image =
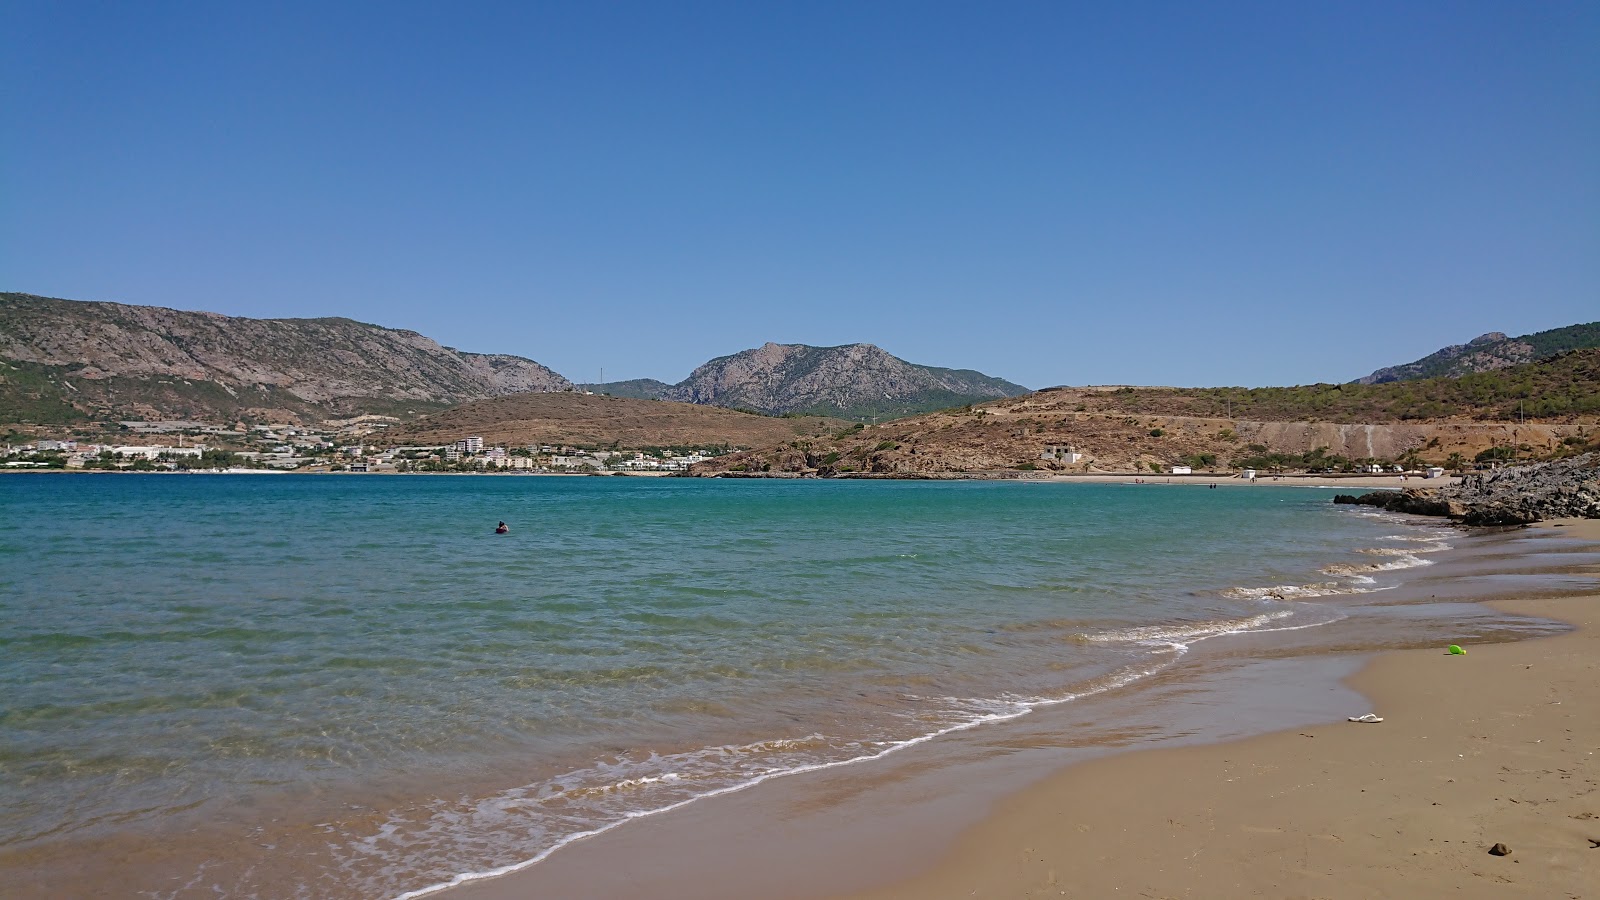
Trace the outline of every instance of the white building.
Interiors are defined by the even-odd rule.
[[[113,448],[114,455],[125,458],[142,458],[154,461],[164,456],[171,457],[201,457],[205,449],[204,445],[198,445],[191,447],[175,447],[155,445],[153,446],[121,446]]]
[[[1046,445],[1040,457],[1040,459],[1058,461],[1070,464],[1076,463],[1084,459],[1085,455],[1077,452],[1074,447],[1066,445]]]
[[[1425,472],[1425,477],[1429,479],[1444,477],[1445,471],[1442,467],[1428,467]]]
[[[464,453],[480,453],[483,449],[483,440],[481,436],[470,436],[456,442],[456,446],[458,450]]]
[[[1187,475],[1192,474],[1192,467],[1185,465],[1173,465],[1170,470],[1171,474],[1178,475]]]

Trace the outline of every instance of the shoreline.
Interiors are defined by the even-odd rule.
[[[1459,483],[1459,477],[1453,475],[1432,479],[1383,475],[1318,475],[1300,474],[1244,480],[1235,475],[1163,475],[1144,473],[1070,475],[1066,474],[994,473],[953,473],[935,478],[918,477],[832,478],[783,478],[746,476],[720,479],[730,481],[953,481],[989,481],[1044,484],[1116,484],[1132,486],[1198,486],[1215,484],[1221,487],[1294,487],[1384,489],[1398,490],[1409,487],[1442,487]],[[364,476],[533,477],[587,478],[616,476],[655,478],[695,477],[673,472],[636,471],[578,472],[340,472],[265,469],[235,472],[204,470],[180,471],[168,470],[19,468],[0,470],[0,474],[147,475],[236,475],[255,474]]]
[[[1589,712],[1600,707],[1600,595],[1489,601],[1497,610],[1565,621],[1576,629],[1564,635],[1469,647],[1461,658],[1433,649],[1380,653],[1347,680],[1385,721],[1376,725],[1333,722],[1225,743],[1142,750],[1070,766],[998,804],[991,816],[962,835],[938,863],[913,877],[842,895],[853,900],[1040,896],[1301,896],[1334,897],[1413,896],[1420,892],[1469,896],[1586,897],[1600,882],[1600,726]],[[1573,536],[1600,542],[1600,520],[1541,524],[1569,528]],[[1508,845],[1509,856],[1489,854],[1495,844]]]
[[[1530,833],[1544,826],[1514,820],[1503,828],[1489,813],[1550,808],[1506,803],[1492,763],[1512,740],[1502,727],[1528,727],[1518,697],[1577,686],[1582,695],[1534,712],[1561,715],[1547,750],[1588,754],[1564,768],[1578,786],[1595,793],[1600,734],[1578,711],[1600,705],[1599,596],[1493,602],[1498,609],[1572,623],[1578,630],[1550,638],[1469,645],[1467,657],[1444,656],[1442,649],[1338,652],[1264,663],[1259,685],[1226,684],[1210,699],[1192,686],[1173,690],[1166,701],[1217,711],[1215,730],[1142,748],[1137,728],[1122,738],[1091,740],[1063,753],[1060,733],[1045,737],[1046,723],[983,740],[962,738],[867,773],[806,776],[653,817],[570,847],[523,871],[463,884],[436,895],[461,900],[519,900],[545,896],[768,897],[900,900],[928,897],[1127,896],[1411,896],[1419,870],[1463,879],[1467,896],[1504,896],[1504,878],[1546,873],[1525,896],[1582,896],[1551,889],[1590,879],[1600,859],[1574,831],[1589,827],[1600,840],[1600,820],[1562,818],[1564,843]],[[1573,537],[1600,544],[1600,522],[1561,523]],[[1410,815],[1432,828],[1417,847],[1404,842]],[[1505,860],[1487,855],[1481,840],[1508,842],[1514,854]],[[1343,718],[1371,711],[1387,719],[1380,725],[1352,725]],[[1600,816],[1600,791],[1569,813]],[[1395,868],[1390,882],[1365,879],[1379,862]],[[1429,772],[1452,761],[1462,765],[1431,781]],[[1449,796],[1428,793],[1451,775]],[[1498,731],[1479,718],[1492,709]]]

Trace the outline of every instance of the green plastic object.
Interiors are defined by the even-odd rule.
[[[1448,653],[1451,655],[1465,655],[1466,651],[1458,645],[1452,644],[1448,648]]]

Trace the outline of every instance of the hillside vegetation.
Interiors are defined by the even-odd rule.
[[[1543,360],[1568,351],[1600,347],[1600,322],[1568,326],[1513,338],[1498,332],[1483,335],[1463,345],[1452,345],[1414,362],[1378,370],[1357,381],[1362,384],[1373,384],[1440,377],[1458,377]]]
[[[1038,392],[1035,397],[1068,396],[1087,410],[1205,416],[1228,415],[1260,420],[1370,423],[1462,417],[1480,420],[1549,419],[1600,414],[1600,347],[1563,353],[1542,362],[1460,376],[1377,384],[1319,384],[1290,387],[1242,388],[1123,388],[1101,389],[1059,388]]]
[[[874,425],[858,424],[819,438],[806,438],[696,466],[693,474],[739,473],[908,476],[1008,470],[1155,472],[1177,464],[1212,470],[1235,468],[1341,470],[1369,461],[1463,465],[1479,460],[1562,456],[1593,447],[1600,416],[1600,350],[1580,350],[1541,363],[1453,379],[1373,385],[1321,385],[1263,389],[1061,388]],[[1048,447],[1070,448],[1084,457],[1073,462],[1041,458]]]

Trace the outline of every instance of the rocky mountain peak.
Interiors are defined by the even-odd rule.
[[[829,347],[769,342],[757,348],[714,359],[695,369],[687,379],[663,392],[663,399],[754,410],[773,414],[810,413],[861,418],[882,418],[1024,393],[1022,386],[968,370],[953,370],[922,366],[901,360],[871,343],[858,343]]]

